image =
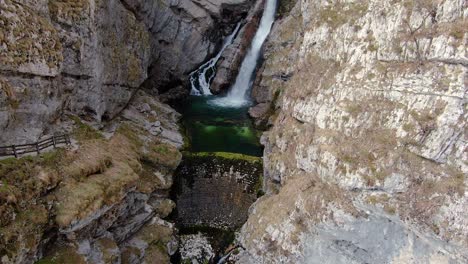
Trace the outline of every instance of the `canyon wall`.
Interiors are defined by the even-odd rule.
[[[253,207],[248,221],[243,228],[240,240],[246,250],[238,263],[464,263],[468,261],[468,244],[467,135],[467,51],[468,5],[464,0],[418,1],[341,1],[303,0],[280,3],[280,18],[275,25],[266,48],[265,58],[252,93],[257,105],[250,110],[257,124],[271,128],[261,137],[265,148],[264,164],[266,196],[260,198]]]
[[[150,61],[150,49],[149,34],[140,22],[118,1],[29,1],[19,2],[6,0],[1,2],[0,16],[2,25],[0,61],[1,77],[0,126],[2,130],[0,145],[35,141],[58,121],[64,111],[68,110],[89,120],[104,121],[111,119],[126,106],[132,94],[147,77],[146,71]]]
[[[221,43],[223,34],[228,32],[248,11],[253,1],[229,0],[213,3],[202,0],[186,1],[78,0],[32,0],[22,1],[0,0],[0,145],[31,143],[55,133],[69,133],[72,144],[64,148],[44,150],[40,155],[0,160],[0,263],[84,263],[167,263],[178,247],[175,226],[165,220],[176,205],[169,198],[169,191],[172,186],[173,172],[180,162],[183,139],[178,126],[180,115],[162,101],[187,93],[188,88],[180,86],[186,79],[188,74],[211,55]]]
[[[152,63],[149,69],[150,77],[144,85],[148,90],[162,94],[164,99],[171,100],[181,95],[189,95],[186,87],[189,73],[199,66],[216,51],[220,48],[222,38],[233,30],[237,22],[242,18],[246,16],[254,2],[253,0],[234,0],[212,1],[197,0],[191,1],[172,1],[168,0],[160,1],[125,0],[129,8],[140,18],[151,33],[152,55]]]
[[[142,84],[152,94],[171,92],[165,96],[161,96],[161,101],[189,93],[183,85],[190,72],[207,59],[221,43],[223,35],[234,27],[238,20],[245,16],[253,2],[249,0],[229,0],[212,3],[208,1],[155,1],[117,0],[105,1],[83,0],[78,1],[58,0],[13,1],[3,0],[0,4],[0,126],[2,131],[0,145],[35,141],[41,136],[52,132],[63,113],[69,112],[98,123],[108,121],[119,114]]]

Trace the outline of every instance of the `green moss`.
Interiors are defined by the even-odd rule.
[[[368,46],[368,50],[371,52],[375,52],[378,51],[378,46],[376,44],[372,43],[371,42]]]
[[[133,83],[139,81],[144,75],[144,70],[142,67],[142,61],[140,61],[134,54],[130,55],[127,62],[128,71],[128,80]]]
[[[124,136],[131,141],[131,143],[138,147],[142,147],[143,146],[143,142],[138,135],[138,134],[135,128],[126,123],[124,123],[120,125],[116,132]]]
[[[4,182],[14,185],[15,183],[19,184],[19,187],[28,188],[27,182],[36,181],[38,180],[34,177],[34,173],[36,173],[38,168],[57,170],[61,164],[63,156],[64,150],[58,149],[52,151],[44,153],[38,156],[28,156],[17,159],[15,158],[11,158],[0,160],[0,179]],[[35,185],[29,187],[35,187]]]
[[[184,156],[191,157],[215,157],[227,159],[232,160],[243,160],[252,163],[260,163],[262,162],[262,158],[258,157],[241,154],[237,153],[219,152],[200,152],[192,153],[184,152]]]
[[[124,136],[137,148],[142,160],[153,166],[161,166],[169,168],[175,168],[179,164],[181,157],[181,153],[176,148],[171,145],[153,140],[153,141],[144,142],[140,136],[148,133],[148,132],[141,130],[126,123],[122,123],[115,133],[120,134]]]
[[[384,211],[388,213],[389,214],[393,215],[396,214],[396,208],[394,206],[390,205],[386,204],[388,205],[384,205]]]
[[[64,245],[64,246],[58,249],[49,256],[46,257],[36,262],[35,264],[66,264],[64,263],[71,264],[85,264],[87,263],[85,259],[82,255],[78,254],[76,249],[73,247]]]
[[[169,147],[166,145],[157,145],[159,146],[155,146],[153,149],[157,152],[163,154],[167,154],[169,151]]]
[[[402,128],[403,128],[404,131],[409,132],[413,131],[415,127],[413,123],[405,123]]]
[[[60,264],[56,262],[53,258],[49,257],[45,258],[44,258],[34,263],[37,264]]]
[[[40,63],[48,65],[51,68],[57,68],[63,60],[62,49],[61,43],[57,32],[48,20],[38,15],[36,11],[18,2],[8,2],[1,8],[9,11],[0,14],[0,26],[2,29],[2,37],[1,41],[7,46],[6,52],[0,53],[0,60],[4,64],[12,67],[16,67],[28,63]],[[9,36],[7,39],[5,36]]]
[[[452,27],[451,26],[449,35],[452,37],[453,37],[458,40],[462,40],[463,39],[466,32],[466,28],[467,24],[455,23],[454,23]],[[462,25],[460,26],[459,24],[460,24]]]
[[[257,194],[257,198],[258,198],[264,195],[266,193],[263,190],[263,175],[260,175],[260,176],[256,183],[254,188]]]
[[[146,147],[147,151],[142,156],[143,159],[157,166],[162,166],[175,169],[181,161],[182,155],[178,150],[178,149],[173,146],[164,143],[154,142],[150,142]]]
[[[49,0],[48,5],[49,11],[53,18],[57,20],[68,20],[76,22],[77,21],[82,20],[86,17],[85,15],[87,14],[86,10],[89,9],[89,4],[88,0]]]
[[[434,113],[430,110],[429,109],[425,110],[420,110],[418,111],[414,110],[410,111],[410,115],[421,125],[425,124],[430,123],[436,119],[437,117],[436,113]]]
[[[346,101],[345,109],[352,117],[357,118],[357,116],[365,110],[364,108],[365,106],[360,102]]]
[[[76,127],[74,131],[73,130],[72,135],[76,140],[81,141],[96,139],[103,139],[104,137],[97,130],[86,124],[82,122],[80,118],[76,116],[72,116],[70,117],[75,123]]]

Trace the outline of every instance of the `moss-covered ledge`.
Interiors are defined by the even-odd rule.
[[[246,161],[250,163],[262,163],[262,158],[238,153],[222,152],[183,152],[183,156],[187,158],[217,158],[229,160]]]

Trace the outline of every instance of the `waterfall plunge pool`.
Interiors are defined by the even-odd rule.
[[[194,152],[228,152],[237,153],[260,157],[264,150],[259,142],[259,131],[255,129],[247,113],[249,105],[241,107],[225,107],[216,105],[210,102],[217,96],[190,96],[180,110],[183,115],[183,123],[188,142],[188,147],[187,151]]]
[[[177,262],[208,263],[231,263],[227,256],[229,244],[235,247],[234,234],[248,218],[248,209],[261,193],[263,171],[262,156],[263,149],[259,142],[259,133],[254,128],[252,122],[248,116],[248,109],[250,105],[250,98],[249,94],[262,46],[270,31],[275,16],[276,0],[267,0],[258,30],[244,59],[235,82],[225,97],[211,96],[210,85],[216,73],[216,64],[225,48],[232,43],[240,27],[239,23],[234,31],[226,38],[219,54],[190,74],[192,89],[191,95],[182,105],[180,111],[183,115],[183,122],[188,145],[181,164],[175,174],[174,186],[171,195],[178,205],[172,215],[180,231],[182,247],[179,251]]]

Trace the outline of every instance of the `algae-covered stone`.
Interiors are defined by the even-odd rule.
[[[49,255],[42,259],[36,262],[36,264],[61,264],[65,263],[76,264],[87,264],[86,258],[78,253],[79,251],[77,247],[73,244],[64,244],[57,248],[52,251]]]

